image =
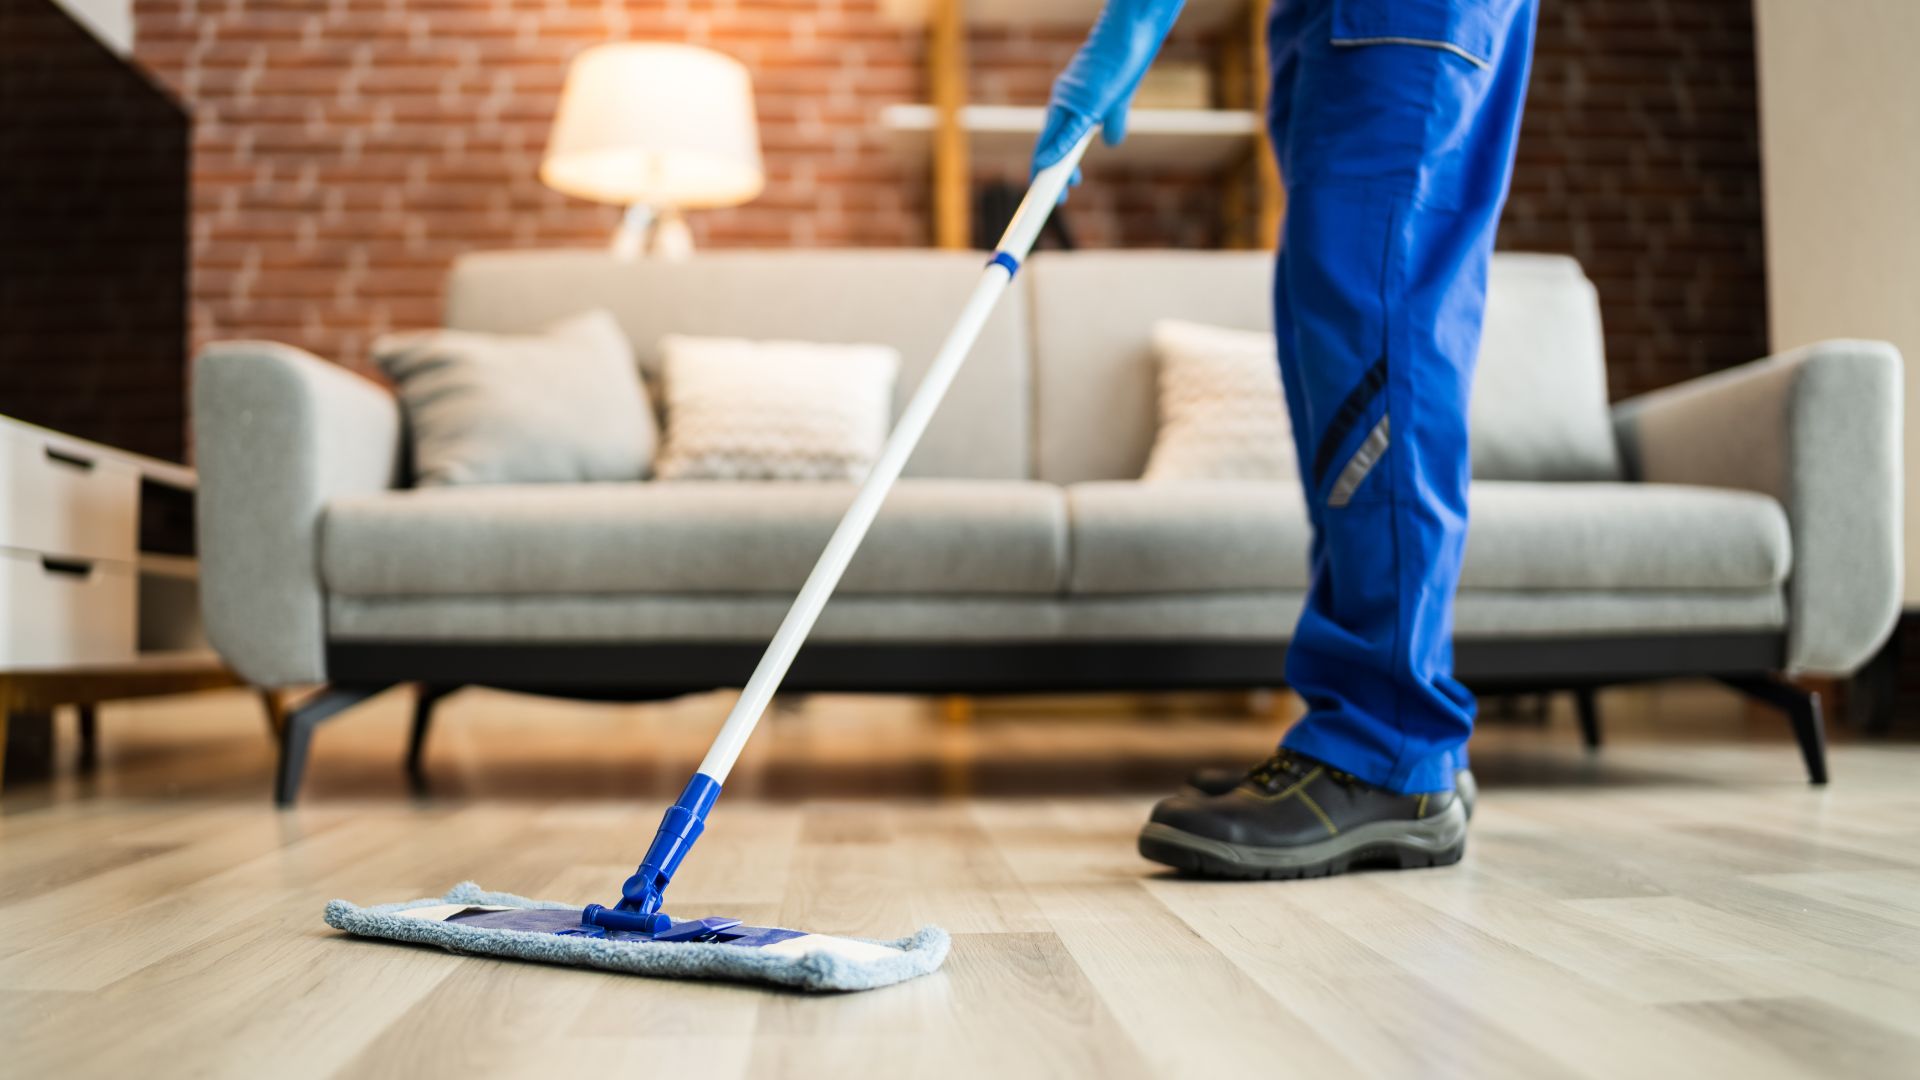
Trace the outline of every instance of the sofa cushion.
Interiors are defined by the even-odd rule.
[[[1209,326],[1177,320],[1162,320],[1153,327],[1153,341],[1159,364],[1158,395],[1159,427],[1142,479],[1152,482],[1182,482],[1200,480],[1296,480],[1298,476],[1290,421],[1281,384],[1275,341],[1272,333]]]
[[[890,426],[891,395],[900,360],[898,352],[888,346],[771,341],[667,335],[663,340],[667,428],[657,472],[663,480],[715,480],[860,481],[876,461]]]
[[[623,481],[640,479],[650,468],[656,442],[655,418],[629,344],[615,319],[604,310],[592,310],[555,323],[540,334],[502,335],[446,330],[384,335],[373,346],[374,361],[392,381],[405,410],[417,483],[426,486],[448,484]]]
[[[1791,562],[1790,528],[1783,507],[1770,496],[1737,490],[1677,485],[1608,483],[1552,484],[1487,481],[1474,484],[1470,493],[1470,526],[1462,578],[1462,588],[1502,590],[1739,590],[1783,585]]]
[[[1723,489],[1651,484],[1550,484],[1486,481],[1471,487],[1469,538],[1462,573],[1462,590],[1749,590],[1780,586],[1790,566],[1789,532],[1784,510],[1768,496]],[[1306,588],[1309,533],[1299,487],[1293,484],[1244,482],[1168,485],[1096,481],[1067,489],[1072,533],[1071,592],[1083,594],[1132,594]]]
[[[853,484],[736,483],[501,486],[397,491],[334,501],[326,508],[321,541],[322,575],[330,591],[361,596],[643,593],[791,593],[798,589],[854,495]],[[840,585],[841,593],[998,594],[1057,593],[1066,572],[1064,495],[1058,487],[1030,482],[902,480],[891,495]]]
[[[1176,484],[1118,481],[1076,484],[1067,489],[1072,555],[1068,591],[1078,594],[1177,593],[1306,587],[1309,533],[1298,483],[1249,481],[1184,482]]]

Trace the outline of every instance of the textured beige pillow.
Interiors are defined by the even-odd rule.
[[[1279,372],[1275,341],[1272,333],[1221,328],[1166,319],[1153,325],[1152,339],[1159,366],[1159,429],[1143,477],[1144,481],[1256,480],[1292,480],[1299,475]]]
[[[657,437],[654,418],[627,339],[612,315],[598,309],[560,321],[538,335],[503,335],[447,330],[385,335],[374,344],[374,361],[393,381],[404,408],[412,439],[416,480],[419,485],[637,480],[649,469]]]
[[[876,459],[888,429],[899,355],[892,347],[671,336],[662,339],[667,426],[657,474],[666,480],[858,480],[865,476]]]

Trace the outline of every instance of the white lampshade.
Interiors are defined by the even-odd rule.
[[[764,180],[749,73],[738,61],[709,49],[668,43],[613,43],[594,47],[578,55],[570,69],[539,176],[546,184],[566,194],[599,202],[667,208],[723,207],[746,202],[762,191]]]

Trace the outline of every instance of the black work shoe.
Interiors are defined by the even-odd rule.
[[[1203,795],[1222,795],[1232,790],[1248,778],[1249,771],[1225,767],[1209,767],[1196,770],[1189,775],[1187,782],[1189,788]],[[1454,774],[1455,788],[1468,818],[1472,817],[1477,797],[1477,783],[1471,769],[1460,769]]]
[[[1177,795],[1158,802],[1138,841],[1141,856],[1198,876],[1234,878],[1294,878],[1337,874],[1364,865],[1406,869],[1457,863],[1464,852],[1467,824],[1464,802],[1452,792],[1401,795],[1375,788],[1311,758],[1284,749],[1250,772],[1234,789],[1219,795]]]

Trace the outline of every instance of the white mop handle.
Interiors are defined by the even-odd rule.
[[[872,468],[826,546],[699,767],[700,772],[723,784],[899,475],[1021,261],[1026,258],[1092,138],[1089,133],[1058,163],[1038,172],[1005,231],[996,253],[1012,257],[1014,268],[997,260],[989,263],[916,391],[902,412]]]

